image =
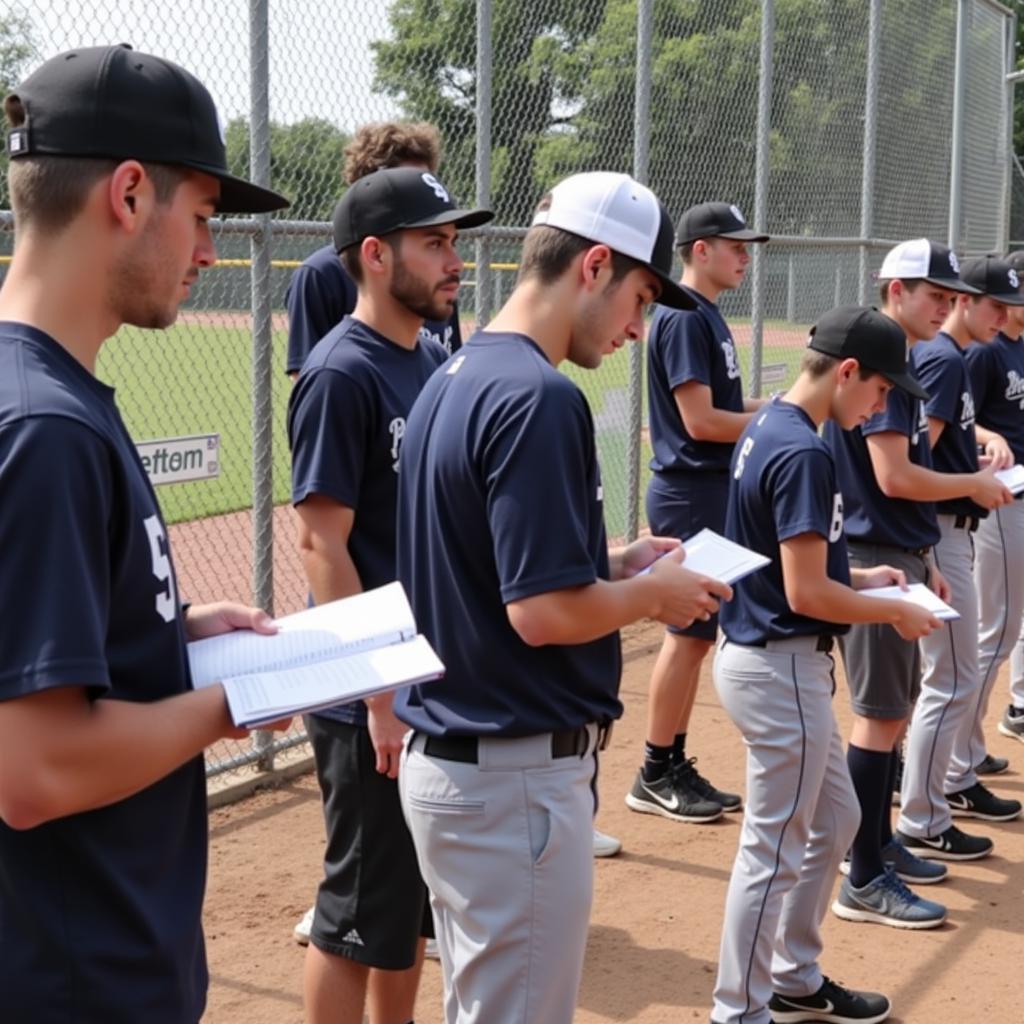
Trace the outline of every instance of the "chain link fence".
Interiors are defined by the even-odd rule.
[[[873,301],[872,272],[895,241],[922,235],[949,241],[966,254],[1003,250],[1008,236],[1024,239],[1024,167],[1017,163],[1011,185],[1015,11],[992,0],[372,0],[223,0],[216,5],[183,0],[171,10],[142,0],[36,0],[0,6],[0,85],[10,86],[41,60],[70,47],[124,41],[183,63],[210,87],[224,114],[230,164],[292,197],[292,208],[274,216],[226,220],[216,227],[220,264],[204,275],[174,329],[159,334],[126,329],[103,351],[98,374],[116,387],[130,429],[165,475],[188,476],[191,443],[207,449],[194,480],[163,485],[157,490],[169,523],[183,594],[196,600],[224,597],[260,603],[280,614],[302,607],[306,595],[288,497],[284,293],[293,268],[329,238],[329,215],[342,189],[342,149],[360,123],[398,118],[433,121],[445,142],[440,177],[458,197],[496,209],[495,225],[467,234],[463,333],[486,319],[512,288],[521,239],[540,194],[567,173],[598,168],[630,172],[649,182],[673,214],[708,198],[735,202],[773,241],[756,249],[748,280],[720,300],[736,336],[750,393],[784,387],[795,376],[808,325],[835,303]],[[568,368],[594,409],[611,537],[631,536],[642,526],[648,460],[642,350],[639,344],[593,373]],[[303,753],[299,727],[283,740],[220,744],[209,753],[209,773],[231,781]],[[1,212],[3,254],[11,251],[10,213]]]

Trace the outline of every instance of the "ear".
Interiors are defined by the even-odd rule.
[[[360,245],[360,260],[362,268],[368,273],[381,274],[385,272],[390,262],[390,246],[380,238],[375,236],[367,236]]]
[[[106,197],[111,215],[126,232],[135,234],[142,222],[144,214],[144,206],[152,199],[152,185],[141,163],[133,159],[118,164],[111,176],[107,181]]]
[[[844,384],[853,379],[854,375],[858,373],[860,364],[857,359],[850,357],[842,359],[837,367],[836,374],[837,381]]]
[[[595,290],[600,282],[603,285],[603,278],[612,272],[612,254],[610,248],[603,244],[597,244],[585,251],[581,263],[582,284],[586,290]]]

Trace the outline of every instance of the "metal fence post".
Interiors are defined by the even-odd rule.
[[[252,516],[253,568],[252,588],[254,604],[273,613],[273,577],[272,402],[271,235],[270,214],[257,215],[259,229],[251,239],[251,275],[253,330],[252,362],[253,492]],[[250,77],[250,172],[254,183],[268,187],[270,182],[269,45],[269,21],[268,0],[249,0]],[[262,753],[257,766],[264,771],[272,771],[274,759],[272,733],[258,730],[253,736],[254,748]]]
[[[963,161],[967,43],[966,35],[969,21],[969,0],[958,0],[957,7],[956,38],[954,68],[954,89],[953,104],[948,234],[947,243],[954,251],[958,249],[961,237]]]
[[[756,231],[765,232],[767,228],[768,183],[770,152],[769,148],[772,87],[774,29],[774,0],[761,0],[762,13],[759,64],[758,110],[756,132],[756,165],[754,222]],[[763,360],[763,339],[765,296],[764,272],[765,268],[764,246],[754,245],[753,250],[752,282],[751,369],[750,391],[754,397],[761,394],[761,376]]]
[[[633,177],[646,185],[649,175],[649,144],[651,97],[651,69],[653,61],[653,0],[638,0],[637,17],[636,78],[634,114],[634,156]],[[643,384],[644,344],[642,340],[629,346],[628,431],[627,458],[627,513],[626,526],[627,542],[637,538],[639,530],[641,451],[641,435],[643,423]]]
[[[865,89],[860,233],[862,239],[870,239],[873,229],[873,207],[875,180],[878,92],[880,64],[879,58],[881,18],[881,0],[871,0],[869,10],[867,61],[865,80]],[[858,304],[863,305],[868,303],[870,264],[870,252],[865,242],[859,249],[858,286]]]
[[[1009,250],[1011,226],[1014,158],[1014,123],[1015,91],[1018,77],[1012,73],[1015,65],[1015,43],[1017,38],[1018,24],[1018,15],[1014,14],[1003,23],[1006,34],[1005,43],[1004,69],[1006,85],[1004,115],[1004,128],[1006,135],[1008,149],[1005,167],[1004,196],[1000,228],[1001,249],[1005,252]]]
[[[475,153],[476,207],[490,209],[491,195],[492,24],[492,0],[476,0],[476,148]],[[489,226],[485,226],[475,241],[476,274],[475,307],[476,329],[483,328],[492,315],[492,246]]]

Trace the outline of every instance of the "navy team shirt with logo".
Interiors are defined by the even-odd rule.
[[[887,497],[877,484],[865,438],[874,434],[893,432],[909,438],[908,457],[911,463],[931,469],[932,463],[926,411],[923,402],[898,389],[892,389],[888,395],[885,409],[872,417],[862,426],[845,431],[832,421],[826,422],[823,433],[834,458],[839,486],[844,496],[845,534],[849,540],[917,550],[934,545],[940,538],[934,503]],[[912,362],[907,372],[916,377]]]
[[[529,646],[512,630],[505,605],[544,593],[591,584],[610,575],[592,412],[579,388],[551,365],[534,341],[520,334],[478,332],[427,384],[410,414],[399,489],[399,576],[409,595],[419,626],[446,665],[445,678],[398,693],[395,714],[413,728],[432,735],[523,736],[608,721],[622,714],[618,697],[621,657],[618,632],[581,644]]]
[[[438,343],[420,339],[412,350],[396,344],[358,320],[348,316],[313,348],[290,396],[288,419],[289,442],[292,454],[292,501],[296,506],[312,494],[324,495],[354,510],[355,515],[347,547],[365,591],[394,581],[397,577],[395,558],[397,483],[408,412],[427,379],[448,356]],[[358,702],[319,712],[322,716],[356,724],[366,722],[366,704]]]
[[[0,323],[0,594],[0,700],[12,700],[63,687],[83,687],[89,700],[155,701],[191,690],[184,631],[166,532],[152,488],[114,403],[114,391],[97,380],[49,336],[24,324]],[[207,974],[200,915],[206,877],[207,815],[203,758],[196,757],[158,782],[113,804],[16,832],[0,820],[0,985],[3,1020],[44,1024],[73,1021],[119,1024],[196,1022],[204,1011]]]
[[[678,310],[657,306],[649,330],[648,355],[648,383],[650,431],[653,454],[650,466],[665,481],[674,474],[713,471],[728,472],[733,443],[696,440],[689,435],[682,421],[673,391],[682,384],[694,382],[710,387],[713,407],[734,412],[743,412],[742,382],[734,343],[729,329],[717,305],[696,291],[682,286],[697,303],[695,310]]]
[[[729,538],[771,559],[770,564],[735,583],[733,600],[722,603],[719,614],[722,630],[732,643],[756,646],[770,640],[846,633],[848,627],[793,612],[786,599],[779,546],[782,542],[810,532],[827,540],[827,577],[848,586],[850,582],[849,562],[843,530],[843,498],[838,487],[833,460],[826,443],[818,436],[814,422],[801,407],[775,399],[749,423],[737,443],[732,463],[732,481],[728,502],[725,533]]]
[[[964,351],[974,396],[977,423],[1001,435],[1007,442],[1013,452],[1017,463],[1024,463],[1024,342],[1000,332],[991,343],[972,342]]]
[[[286,294],[289,328],[286,370],[289,374],[300,371],[306,358],[320,339],[352,312],[356,305],[357,289],[331,244],[318,250],[308,257],[292,276]],[[457,306],[447,321],[425,321],[419,337],[440,343],[449,354],[460,348],[461,338]]]
[[[924,406],[926,415],[940,420],[946,424],[932,452],[932,460],[935,470],[947,473],[975,473],[979,468],[975,427],[975,403],[968,367],[962,350],[953,338],[945,332],[939,332],[932,341],[913,346],[912,361],[918,378],[930,395]],[[986,517],[989,512],[966,497],[935,502],[937,513]]]

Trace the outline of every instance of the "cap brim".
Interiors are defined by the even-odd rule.
[[[908,373],[896,374],[889,374],[875,370],[882,376],[897,388],[917,399],[926,400],[930,397],[928,392],[923,388],[919,382]],[[867,369],[873,369],[865,364]]]
[[[983,293],[980,290],[969,285],[958,279],[954,279],[934,277],[926,277],[922,279],[930,284],[955,292],[972,295],[979,295]]]
[[[221,182],[221,193],[216,207],[219,213],[265,213],[287,208],[291,202],[283,196],[271,190],[260,187],[242,179],[207,169],[202,170]]]
[[[655,301],[659,304],[672,308],[686,310],[692,310],[698,308],[698,304],[691,295],[670,277],[648,264],[640,264],[647,270],[657,277],[661,286],[661,291]]]
[[[993,293],[989,292],[984,294],[996,301],[1002,304],[1010,306],[1024,306],[1024,295],[1018,292],[1010,293]]]
[[[449,224],[453,224],[458,228],[471,228],[480,226],[493,220],[495,214],[491,211],[480,209],[475,210],[457,209],[450,209],[432,217],[402,225],[398,230],[402,230]]]
[[[675,246],[679,247],[699,240],[719,237],[734,240],[747,241],[757,243],[762,243],[770,240],[770,236],[748,229],[738,230],[738,231],[695,234],[691,236],[684,236],[676,235],[675,240]]]

